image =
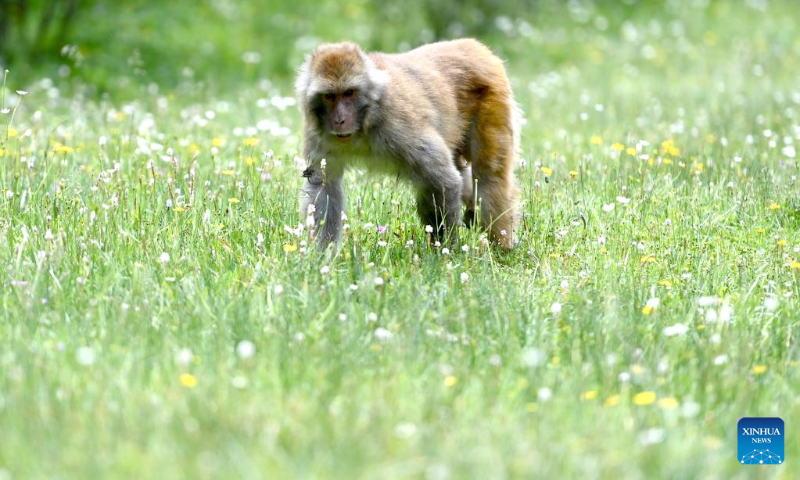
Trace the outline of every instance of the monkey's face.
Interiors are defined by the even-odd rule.
[[[341,141],[346,142],[350,140],[359,130],[359,100],[358,91],[353,88],[348,88],[341,91],[330,91],[320,94],[320,107],[318,110],[321,122],[324,126],[326,131]]]

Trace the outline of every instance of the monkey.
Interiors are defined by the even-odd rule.
[[[462,39],[428,44],[404,53],[366,53],[358,45],[348,42],[319,45],[300,67],[296,80],[297,100],[304,118],[302,155],[309,164],[303,173],[306,180],[301,191],[301,213],[313,215],[315,238],[320,247],[339,242],[345,203],[343,176],[348,166],[361,166],[369,170],[392,174],[410,181],[417,191],[416,206],[418,215],[424,225],[433,227],[437,239],[447,237],[453,242],[456,227],[461,223],[461,207],[466,205],[465,222],[471,224],[480,206],[480,223],[495,243],[505,250],[513,248],[517,231],[519,195],[514,172],[515,158],[518,150],[520,110],[515,102],[504,64],[487,46],[474,39]]]

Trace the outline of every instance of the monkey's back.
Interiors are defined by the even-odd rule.
[[[485,101],[507,103],[509,115],[512,98],[511,90],[503,62],[485,45],[475,39],[459,39],[428,44],[405,53],[397,54],[374,53],[370,55],[379,67],[388,71],[392,77],[397,90],[387,98],[396,99],[404,120],[412,122],[425,121],[433,123],[453,150],[462,147],[477,111]],[[413,111],[405,111],[403,104],[414,105]],[[423,95],[426,104],[421,108],[418,96]],[[408,95],[417,95],[417,99],[408,99]]]

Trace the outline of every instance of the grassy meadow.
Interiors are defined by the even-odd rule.
[[[10,54],[1,95],[0,134],[0,479],[81,478],[338,478],[342,479],[579,478],[800,478],[800,191],[797,183],[800,116],[800,7],[791,1],[547,2],[509,2],[477,17],[466,7],[441,28],[413,1],[402,23],[394,10],[367,2],[280,5],[205,1],[193,9],[174,1],[133,9],[128,1],[92,8],[73,32],[70,47],[36,64]],[[480,231],[461,228],[457,248],[433,245],[415,215],[412,191],[400,181],[354,171],[347,175],[347,228],[339,254],[311,249],[305,218],[298,211],[301,181],[300,114],[293,100],[292,71],[318,41],[354,38],[370,48],[400,49],[459,34],[478,36],[505,58],[525,120],[518,176],[524,203],[519,247],[506,254],[489,245]],[[736,423],[743,416],[779,416],[786,422],[786,464],[744,467],[737,462]],[[101,35],[118,31],[104,48]]]

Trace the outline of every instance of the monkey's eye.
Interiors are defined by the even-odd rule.
[[[334,93],[327,93],[323,95],[324,100],[331,102],[335,100],[336,96]]]
[[[355,94],[355,90],[353,89],[347,89],[343,94],[344,97],[346,98],[350,98],[354,96]]]

